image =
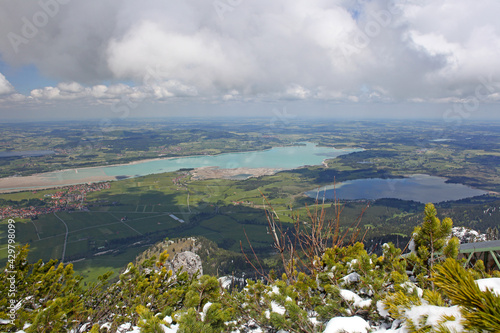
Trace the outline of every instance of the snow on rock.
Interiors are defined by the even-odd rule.
[[[308,318],[310,323],[311,323],[315,326],[317,326],[321,324],[321,322],[316,319],[318,318],[314,317],[310,317]]]
[[[285,308],[277,303],[273,301],[272,300],[271,305],[272,312],[275,312],[282,315],[285,313]]]
[[[370,325],[362,318],[357,316],[351,317],[335,317],[330,320],[327,325],[323,333],[339,333],[343,332],[352,333],[366,333],[370,329]]]
[[[484,279],[476,280],[476,282],[479,287],[482,291],[486,291],[486,289],[490,289],[492,292],[498,296],[500,296],[500,278],[488,278]]]
[[[349,290],[344,289],[340,289],[340,294],[343,299],[347,301],[351,301],[355,307],[361,308],[368,307],[370,306],[372,301],[370,299],[366,300],[364,300],[359,296],[355,293]]]
[[[384,317],[389,317],[390,315],[390,313],[385,309],[385,305],[384,305],[383,301],[379,300],[376,304],[377,310],[380,316]]]
[[[91,323],[87,323],[83,324],[79,329],[78,332],[80,332],[78,333],[88,332],[91,328]],[[77,332],[77,331],[73,330],[68,331],[71,333]]]
[[[141,331],[140,327],[136,326],[132,326],[132,324],[130,323],[124,323],[117,328],[116,332],[119,333],[140,333]],[[164,333],[176,333],[178,330],[178,325],[170,325],[171,327],[170,328],[163,324],[159,324],[162,329]],[[105,329],[109,330],[111,327],[111,323],[106,323],[101,326],[101,329],[105,328]],[[15,333],[21,333],[25,331],[23,331],[19,331]]]
[[[273,285],[272,288],[271,292],[269,293],[270,295],[275,294],[279,295],[280,293],[279,289],[278,287]]]
[[[122,275],[126,275],[130,270],[131,269],[131,265],[129,263],[129,266],[128,264],[126,269],[122,274]]]
[[[416,285],[415,283],[408,281],[399,285],[405,289],[406,289],[406,291],[411,293],[415,291],[413,290],[417,290],[417,293],[420,298],[424,297],[423,296],[423,290]]]
[[[487,238],[485,234],[480,233],[475,230],[463,227],[453,227],[451,236],[453,237],[457,237],[462,245],[464,243],[482,242],[487,240]]]
[[[251,319],[241,327],[231,332],[232,333],[263,333],[262,329],[259,326],[253,319]]]
[[[282,315],[285,314],[286,310],[285,308],[274,301],[271,301],[271,312],[274,312]],[[270,311],[268,310],[267,309],[264,313],[267,319],[268,318],[269,320],[270,316]]]
[[[359,281],[361,277],[358,273],[354,272],[352,273],[347,275],[342,278],[343,282],[347,284],[354,283],[352,282],[357,282]]]
[[[426,320],[425,324],[437,327],[440,321],[442,321],[444,316],[454,317],[456,320],[449,320],[444,322],[443,325],[447,327],[451,332],[463,332],[463,327],[461,323],[462,317],[458,306],[448,307],[442,307],[430,305],[422,305],[420,306],[415,306],[406,311],[406,317],[410,319],[415,323],[419,323],[420,319],[426,316]]]
[[[126,323],[121,325],[117,328],[117,332],[121,332],[119,333],[126,332],[130,332],[132,325],[131,323]],[[137,330],[133,329],[132,332],[134,332]],[[136,331],[139,332],[139,330]]]
[[[100,329],[103,330],[105,329],[110,330],[111,326],[111,323],[107,322],[108,323],[103,323],[105,324],[101,325]]]
[[[164,333],[176,333],[178,330],[178,326],[180,325],[170,325],[170,328],[166,327],[165,325],[161,325],[163,329]]]
[[[28,324],[26,323],[23,328],[23,329],[16,332],[17,333],[26,333],[25,330],[26,329],[30,327],[31,325],[32,324]]]
[[[358,260],[356,259],[354,259],[348,262],[347,263],[346,265],[349,270],[350,271],[354,270],[353,266],[357,264],[358,264]]]
[[[219,282],[222,287],[222,288],[227,289],[231,286],[232,282],[232,278],[228,276],[223,276],[218,279]]]
[[[203,321],[206,319],[204,319],[206,315],[208,310],[212,304],[211,302],[207,302],[204,306],[202,310],[202,313],[200,313],[201,317],[201,320]]]

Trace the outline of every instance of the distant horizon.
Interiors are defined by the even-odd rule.
[[[500,118],[477,117],[473,119],[462,120],[460,123],[448,122],[438,116],[434,117],[421,117],[411,116],[394,118],[386,117],[375,117],[371,118],[365,117],[340,117],[333,115],[306,116],[300,115],[286,121],[291,123],[301,120],[321,121],[322,120],[345,122],[398,122],[409,121],[416,122],[420,121],[425,122],[433,122],[437,124],[447,124],[451,126],[458,126],[470,123],[483,123],[485,122],[500,123]],[[120,117],[110,118],[106,118],[107,121],[111,121],[115,123],[144,122],[155,120],[167,121],[168,120],[174,120],[178,121],[185,120],[200,120],[208,122],[219,122],[222,120],[252,120],[261,121],[265,120],[269,121],[271,117],[262,115],[216,115],[204,116],[196,115],[192,116],[180,115],[169,115],[159,116],[151,115],[153,116],[133,117],[122,119]],[[47,123],[70,122],[102,122],[104,118],[95,117],[90,118],[9,118],[0,120],[0,124],[5,123],[13,124],[32,123]]]
[[[118,121],[132,119],[172,119],[176,118],[191,119],[252,119],[267,118],[286,122],[295,119],[331,119],[357,121],[401,120],[429,120],[441,122],[453,125],[458,125],[472,121],[500,121],[500,105],[489,104],[479,105],[478,109],[468,113],[461,105],[453,104],[431,104],[417,105],[397,104],[355,105],[349,104],[343,105],[314,102],[304,102],[286,103],[270,102],[268,103],[252,103],[209,105],[195,103],[191,104],[170,106],[166,112],[154,105],[138,105],[132,109],[120,109],[119,113],[110,106],[76,108],[75,112],[68,112],[66,108],[49,110],[32,109],[16,110],[6,113],[0,118],[0,122],[67,121],[94,120]]]

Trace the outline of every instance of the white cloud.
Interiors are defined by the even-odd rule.
[[[147,21],[133,26],[127,34],[120,40],[111,40],[108,49],[108,61],[109,67],[116,78],[123,79],[133,79],[138,82],[147,81],[149,76],[153,74],[153,80],[172,82],[172,80],[190,85],[196,84],[200,88],[208,91],[223,86],[231,86],[237,84],[243,84],[250,74],[251,67],[244,61],[245,55],[237,48],[228,44],[222,45],[219,41],[219,37],[211,30],[201,30],[191,34],[185,34],[167,30],[159,23]]]
[[[59,99],[60,97],[60,89],[56,87],[44,87],[46,88],[32,90],[30,96],[36,99],[49,99],[47,100],[54,99]]]
[[[62,91],[70,93],[81,93],[84,89],[82,85],[76,82],[72,82],[66,83],[67,82],[63,82],[58,84],[58,88]]]
[[[12,65],[34,64],[42,74],[60,81],[56,87],[40,87],[28,95],[40,101],[59,101],[81,99],[108,103],[123,97],[144,101],[163,101],[180,97],[201,100],[237,100],[282,99],[342,101],[351,103],[405,101],[422,103],[426,101],[458,101],[473,96],[481,77],[493,77],[483,101],[498,101],[500,85],[495,81],[500,75],[500,22],[497,18],[500,2],[493,0],[474,2],[467,0],[401,0],[395,5],[393,0],[360,1],[356,0],[292,0],[227,2],[233,9],[220,15],[211,1],[191,0],[182,2],[118,0],[90,0],[60,5],[59,11],[36,35],[20,45],[17,54],[6,36],[0,40],[0,54],[5,62]],[[13,32],[22,36],[23,27],[22,16],[29,18],[42,9],[37,2],[5,0],[0,18],[0,31]],[[11,94],[15,90],[0,73],[0,94]],[[102,85],[106,81],[134,83]]]
[[[10,83],[1,72],[0,74],[0,95],[8,94],[14,92],[14,88]]]
[[[299,85],[292,85],[286,89],[285,96],[292,99],[304,99],[310,96],[310,91]]]
[[[38,100],[72,100],[82,98],[88,96],[90,90],[85,88],[79,84],[75,82],[67,83],[63,82],[59,83],[57,87],[45,87],[41,89],[35,89],[31,91],[30,96]]]
[[[93,86],[90,90],[90,96],[91,96],[98,99],[101,98],[106,97],[106,93],[108,89],[108,87],[104,85],[95,85],[97,86]]]
[[[239,91],[235,90],[231,90],[231,91],[225,94],[222,98],[224,101],[228,101],[232,100],[237,99],[240,95]]]
[[[116,97],[121,95],[125,95],[130,93],[133,91],[131,87],[127,85],[123,84],[116,84],[108,87],[106,91],[106,95],[109,97]]]
[[[28,98],[25,95],[17,93],[15,93],[8,96],[8,100],[12,102],[21,102],[26,100]]]
[[[145,86],[144,89],[152,89],[154,97],[160,99],[172,97],[177,96],[183,97],[188,96],[196,96],[199,94],[195,86],[189,86],[185,85],[178,81],[174,80],[167,80],[169,81],[155,83],[150,86]]]

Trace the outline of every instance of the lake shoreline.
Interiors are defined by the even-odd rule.
[[[402,178],[373,178],[349,180],[332,185],[327,185],[322,187],[326,198],[330,199],[334,198],[344,200],[375,200],[387,198],[419,202],[423,204],[429,202],[438,203],[448,201],[455,201],[482,195],[490,194],[493,192],[458,183],[448,183],[446,177],[427,175],[429,174],[409,174]],[[312,198],[316,195],[313,191],[308,191],[304,193]]]
[[[203,170],[198,172],[202,177],[219,178],[229,178],[246,174],[250,176],[259,176],[273,174],[280,170],[288,170],[310,165],[322,165],[328,159],[334,158],[340,155],[352,153],[357,150],[343,149],[337,149],[333,147],[320,147],[315,143],[307,143],[303,146],[299,143],[295,146],[281,146],[263,150],[255,151],[215,154],[217,155],[197,155],[178,157],[165,157],[148,159],[121,164],[67,169],[20,177],[10,177],[0,178],[0,193],[6,193],[44,189],[94,182],[110,181],[175,171],[181,169]],[[329,156],[325,154],[336,154],[336,156]]]
[[[75,185],[100,182],[113,181],[117,180],[117,178],[113,176],[106,176],[102,177],[98,176],[84,178],[84,179],[80,181],[74,182],[67,180],[56,181],[50,184],[46,184],[46,180],[42,176],[33,175],[31,176],[20,177],[16,177],[0,178],[0,193],[10,193],[26,191],[44,190],[45,189],[58,188]]]
[[[97,169],[105,167],[118,167],[130,165],[135,165],[143,163],[184,158],[191,158],[207,156],[216,156],[224,154],[232,154],[230,153],[220,153],[213,155],[206,155],[202,154],[198,155],[178,156],[151,158],[143,159],[126,163],[119,164],[103,165],[79,168],[70,168],[38,173],[26,176],[12,176],[0,178],[0,194],[27,191],[41,190],[88,183],[110,181],[125,179],[115,176],[87,177],[77,181],[78,182],[64,181],[57,181],[52,184],[46,184],[44,178],[49,174],[55,174],[67,172],[73,172],[78,173],[78,170],[88,170]],[[249,153],[255,151],[248,151],[246,152],[235,152],[238,153]],[[273,148],[261,150],[259,151],[265,151]]]

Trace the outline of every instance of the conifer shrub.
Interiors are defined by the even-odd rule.
[[[162,325],[166,326],[168,324],[152,313],[152,312],[142,305],[136,306],[136,311],[139,315],[140,318],[137,325],[141,328],[141,333],[163,333],[164,331]]]
[[[491,290],[481,291],[472,274],[461,266],[458,262],[452,259],[447,259],[443,264],[436,267],[436,272],[433,279],[437,287],[451,300],[452,304],[459,305],[465,321],[464,327],[469,330],[477,332],[500,332],[500,296],[494,294]]]
[[[416,252],[411,253],[407,258],[408,263],[421,286],[425,286],[430,285],[429,277],[431,276],[433,268],[435,264],[443,261],[448,258],[456,259],[458,255],[459,245],[459,240],[455,237],[451,237],[453,223],[450,218],[444,218],[442,222],[437,216],[437,211],[435,207],[431,202],[425,205],[424,214],[424,218],[421,225],[417,226],[413,232],[413,240],[415,244]]]

